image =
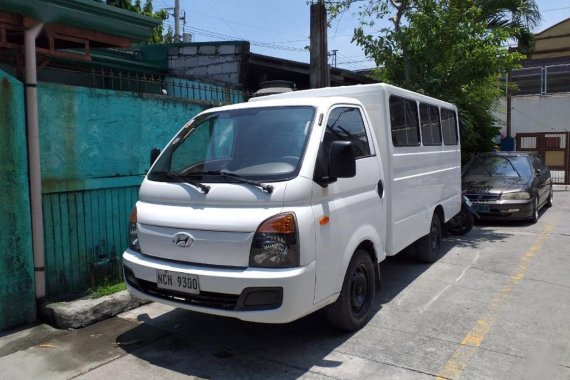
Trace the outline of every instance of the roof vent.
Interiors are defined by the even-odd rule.
[[[296,86],[294,82],[282,80],[274,80],[270,81],[264,81],[259,84],[260,89],[253,94],[253,97],[265,96],[266,95],[278,94],[295,91],[296,90]]]

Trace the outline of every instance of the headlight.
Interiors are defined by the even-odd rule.
[[[531,195],[527,192],[513,192],[511,193],[505,193],[501,195],[501,199],[504,200],[529,200]]]
[[[135,205],[131,212],[129,219],[128,234],[128,238],[129,248],[137,252],[140,252],[140,248],[138,240],[137,216],[137,210]]]
[[[254,236],[250,253],[249,266],[254,267],[277,268],[285,268],[296,267],[300,265],[298,239],[296,221],[293,213],[283,213],[270,218],[261,223]]]

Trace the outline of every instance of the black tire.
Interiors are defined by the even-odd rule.
[[[374,265],[370,256],[365,250],[357,250],[354,254],[349,265],[343,281],[341,292],[337,300],[326,308],[325,311],[328,321],[334,326],[340,329],[350,331],[354,331],[361,328],[367,323],[371,316],[372,304],[374,299],[376,283],[375,276]]]
[[[548,208],[553,206],[553,189],[551,184],[550,190],[549,197],[545,205],[545,207],[547,207]]]
[[[530,222],[533,224],[537,223],[539,218],[539,204],[538,193],[534,199],[533,210],[532,214],[530,218]]]
[[[464,235],[471,231],[473,227],[474,223],[474,218],[472,213],[466,207],[462,207],[460,213],[453,217],[448,226],[448,231],[455,235]]]
[[[416,256],[419,261],[425,263],[432,263],[437,260],[440,254],[441,236],[441,223],[438,214],[434,213],[431,223],[430,228],[430,232],[426,235],[416,241],[415,244]]]

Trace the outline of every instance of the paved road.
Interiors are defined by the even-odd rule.
[[[353,334],[343,334],[328,326],[320,312],[288,325],[262,325],[197,314],[156,304],[147,305],[86,328],[70,332],[53,331],[44,326],[37,327],[46,337],[29,348],[10,353],[9,344],[0,353],[0,379],[61,378],[99,379],[122,378],[153,379],[194,377],[219,379],[234,378],[283,379],[306,378],[362,379],[366,378],[395,379],[570,379],[570,191],[555,193],[555,207],[543,212],[537,224],[517,223],[488,223],[479,225],[467,236],[445,240],[443,257],[433,265],[418,264],[404,255],[387,260],[382,266],[383,288],[375,301],[376,315],[365,328]],[[4,337],[0,342],[9,342],[11,337]]]

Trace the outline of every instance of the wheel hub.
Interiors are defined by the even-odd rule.
[[[359,266],[354,272],[351,281],[351,305],[353,310],[357,313],[361,311],[365,304],[368,292],[368,281],[366,273],[366,269],[362,266]]]

